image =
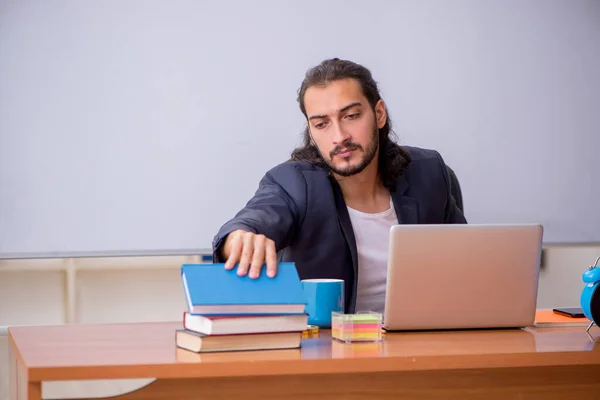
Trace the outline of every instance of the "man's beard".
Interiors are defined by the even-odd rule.
[[[331,170],[331,171],[340,176],[347,177],[360,173],[371,163],[375,156],[378,148],[379,140],[379,131],[375,126],[371,140],[364,151],[360,144],[352,142],[348,140],[337,146],[331,151],[328,158],[324,157],[320,150],[318,150],[321,155]],[[334,156],[343,150],[348,150],[363,151],[363,157],[359,164],[355,165],[349,165],[345,167],[337,167],[333,162]]]

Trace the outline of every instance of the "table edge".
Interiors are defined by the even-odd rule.
[[[221,378],[263,376],[281,376],[294,375],[372,373],[485,369],[578,366],[600,365],[600,356],[591,353],[555,352],[546,353],[515,353],[472,355],[452,355],[369,357],[345,359],[275,360],[200,363],[150,364],[78,366],[44,366],[27,368],[30,381],[51,381],[101,379],[129,379],[152,378],[158,379],[191,378]]]

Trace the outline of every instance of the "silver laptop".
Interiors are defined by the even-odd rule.
[[[529,326],[534,323],[537,300],[539,271],[542,246],[543,226],[536,224],[505,225],[448,224],[444,225],[396,225],[391,228],[390,235],[385,306],[383,326],[388,330],[418,330],[496,328],[515,328]]]

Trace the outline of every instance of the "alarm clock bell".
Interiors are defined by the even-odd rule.
[[[598,287],[600,283],[600,267],[598,264],[600,257],[598,257],[595,261],[593,265],[588,268],[589,269],[582,274],[583,282],[586,284],[581,294],[580,303],[584,314],[591,322],[586,330],[587,333],[594,324],[599,325],[600,323],[600,291]]]

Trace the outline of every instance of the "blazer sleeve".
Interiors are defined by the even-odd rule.
[[[444,223],[449,224],[463,224],[468,223],[466,219],[463,212],[458,206],[456,200],[452,194],[450,174],[448,169],[441,155],[438,153],[440,164],[444,178],[445,184],[445,189],[444,189],[446,198],[444,214]]]
[[[271,170],[262,178],[254,195],[240,211],[230,220],[225,223],[219,230],[213,241],[213,262],[224,262],[220,257],[220,249],[229,233],[236,230],[241,229],[258,234],[262,234],[274,241],[278,251],[288,246],[291,242],[300,226],[306,211],[306,182],[303,176],[293,164],[283,164]]]

